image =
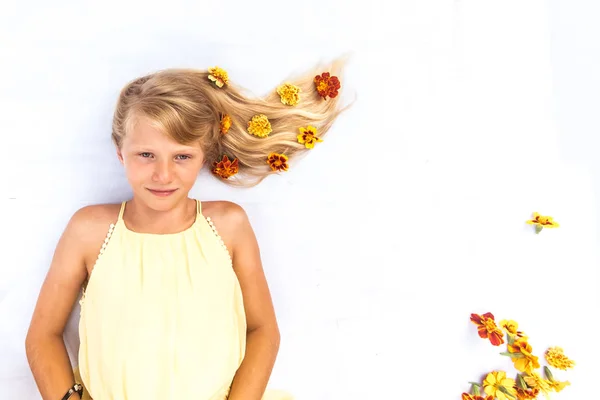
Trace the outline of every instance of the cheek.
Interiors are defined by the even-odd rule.
[[[141,163],[129,160],[125,160],[124,165],[125,172],[127,179],[131,182],[136,182],[146,180],[148,176],[151,176],[152,172],[151,166],[148,164]]]
[[[193,165],[189,165],[178,169],[178,178],[187,183],[193,184],[196,180],[201,169],[202,165],[198,163],[194,163]]]

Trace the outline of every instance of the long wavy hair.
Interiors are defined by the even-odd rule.
[[[112,141],[119,148],[125,136],[138,117],[148,118],[155,126],[180,144],[198,143],[210,168],[225,155],[231,160],[238,159],[239,173],[227,179],[219,178],[227,184],[238,186],[254,186],[271,174],[276,173],[266,161],[271,153],[285,154],[291,160],[310,149],[298,142],[299,127],[316,126],[319,138],[326,134],[339,114],[350,106],[341,106],[340,96],[323,99],[316,90],[315,76],[328,72],[342,81],[340,92],[344,90],[342,72],[348,57],[341,57],[329,63],[319,65],[299,76],[291,77],[280,83],[290,83],[300,88],[298,105],[292,106],[283,103],[276,89],[262,97],[248,96],[245,89],[231,82],[219,87],[208,76],[212,74],[207,70],[187,69],[166,69],[133,80],[124,86],[118,98],[112,124]],[[267,116],[273,130],[267,137],[258,137],[248,133],[248,123],[254,116],[261,114]],[[231,117],[231,126],[226,134],[222,133],[221,122],[224,115]]]

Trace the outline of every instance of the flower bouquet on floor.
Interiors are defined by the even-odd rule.
[[[493,314],[488,312],[484,314],[471,314],[470,320],[476,325],[479,336],[490,341],[493,346],[500,346],[506,344],[506,351],[499,354],[510,358],[517,372],[515,378],[509,378],[506,371],[490,371],[481,382],[470,382],[471,386],[470,392],[462,393],[462,400],[525,400],[538,399],[539,394],[544,394],[547,399],[551,392],[559,392],[569,385],[569,381],[560,381],[554,377],[551,368],[566,370],[574,367],[575,363],[566,356],[560,347],[549,347],[544,354],[545,359],[548,365],[541,367],[538,357],[534,355],[533,350],[526,335],[518,329],[518,323],[512,320],[502,320],[497,324]]]

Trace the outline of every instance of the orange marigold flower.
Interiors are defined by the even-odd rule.
[[[220,122],[220,130],[222,134],[226,134],[229,130],[232,124],[232,120],[230,116],[226,114],[224,114],[221,119]]]
[[[266,137],[272,132],[272,128],[270,123],[266,115],[262,114],[258,114],[252,117],[251,121],[248,122],[248,132],[258,137]]]
[[[328,97],[332,98],[336,97],[341,86],[339,79],[335,76],[331,76],[330,72],[325,72],[320,75],[318,75],[314,78],[314,82],[318,93],[324,100]]]
[[[497,326],[495,322],[493,314],[488,312],[482,315],[472,313],[470,320],[478,326],[478,333],[481,338],[488,338],[493,346],[498,346],[504,343],[503,334],[501,330]]]
[[[537,388],[532,388],[522,389],[517,386],[515,386],[516,392],[516,399],[519,400],[532,400],[537,399],[540,392],[541,391]]]
[[[575,363],[574,361],[569,359],[564,353],[563,349],[560,347],[554,346],[556,347],[549,347],[545,353],[545,357],[549,365],[557,369],[566,370],[574,367]]]
[[[224,179],[227,179],[232,176],[238,173],[239,169],[238,159],[236,158],[231,162],[227,156],[228,155],[223,155],[222,160],[218,162],[214,162],[212,172],[216,175]]]
[[[217,66],[208,69],[209,74],[208,77],[212,82],[214,82],[217,87],[221,88],[225,85],[229,83],[229,79],[228,74],[225,70]]]
[[[297,137],[298,142],[305,145],[306,148],[314,148],[315,142],[322,142],[323,140],[316,136],[318,130],[314,127],[309,125],[309,126],[305,128],[303,127],[299,128],[300,133]]]
[[[281,85],[277,88],[277,92],[280,96],[281,102],[286,105],[294,106],[299,103],[299,94],[301,91],[300,87],[294,85],[289,83],[284,83],[286,84]]]
[[[460,400],[494,400],[494,397],[490,395],[490,396],[483,397],[479,395],[474,395],[466,393],[462,393],[462,399]]]
[[[518,339],[511,344],[509,343],[507,347],[509,352],[519,356],[510,357],[516,369],[522,372],[530,373],[534,369],[540,368],[540,365],[538,361],[538,357],[532,354],[532,347],[526,340],[522,339]]]
[[[288,158],[286,155],[272,152],[274,153],[270,153],[267,159],[267,162],[273,171],[286,171],[289,169],[289,165],[287,164],[288,160]]]

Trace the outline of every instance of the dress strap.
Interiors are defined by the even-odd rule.
[[[201,201],[197,199],[195,200],[196,202],[197,214],[200,215],[202,215],[202,212]]]
[[[122,220],[123,218],[125,208],[126,204],[126,201],[123,201],[121,205],[120,211],[119,213],[118,220]]]

